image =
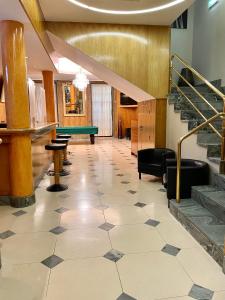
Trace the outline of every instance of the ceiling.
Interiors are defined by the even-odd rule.
[[[0,20],[16,20],[24,24],[24,31],[25,45],[27,61],[28,74],[30,75],[34,73],[39,73],[43,70],[55,70],[51,60],[40,41],[28,18],[25,13],[20,4],[18,0],[0,0]],[[0,60],[0,70],[2,70],[1,59]],[[0,58],[1,56],[1,46],[0,48]],[[1,31],[1,22],[0,24],[0,33]]]
[[[94,12],[76,5],[67,0],[39,0],[44,16],[47,21],[74,22],[104,23],[133,24],[158,25],[171,25],[174,20],[185,10],[192,5],[195,0],[185,0],[181,3],[167,9],[152,13],[139,14],[133,15],[116,15]],[[168,4],[174,0],[111,0],[79,0],[79,2],[86,4],[89,6],[111,10],[137,10],[156,7],[156,6]]]

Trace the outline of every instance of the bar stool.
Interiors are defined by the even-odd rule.
[[[49,144],[45,146],[45,149],[48,150],[53,151],[54,163],[54,171],[55,183],[51,185],[47,188],[47,191],[52,192],[59,192],[68,189],[68,186],[63,184],[60,184],[60,175],[61,159],[62,151],[66,148],[66,144],[56,144],[52,143],[54,144]]]
[[[72,164],[68,159],[67,154],[68,152],[66,147],[66,150],[64,152],[64,156],[63,165],[65,166],[72,165]],[[71,135],[67,134],[57,134],[57,139],[68,139],[68,141],[69,143],[69,139],[71,138]],[[68,143],[67,144],[68,147]]]
[[[67,152],[67,147],[68,143],[69,140],[64,138],[63,139],[61,138],[55,138],[57,139],[52,139],[51,142],[55,144],[65,144],[66,146],[65,150],[64,148],[62,155],[63,153],[60,163],[60,176],[65,176],[70,175],[70,172],[64,169],[63,168],[63,162],[65,158],[65,152]]]

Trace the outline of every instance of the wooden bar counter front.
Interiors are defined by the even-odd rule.
[[[55,134],[56,123],[51,123],[42,127],[34,129],[30,128],[26,129],[0,129],[0,139],[2,139],[2,143],[0,146],[0,158],[1,156],[0,165],[0,201],[15,207],[23,207],[31,205],[35,202],[34,190],[37,186],[46,170],[48,169],[51,158],[49,152],[45,150],[45,145],[50,143]],[[20,168],[14,168],[14,161],[20,159]],[[30,170],[32,176],[27,175],[27,170]],[[28,166],[28,165],[31,160],[32,164]],[[19,147],[15,146],[19,142]],[[30,152],[32,157],[30,158]]]

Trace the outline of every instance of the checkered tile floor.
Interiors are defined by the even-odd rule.
[[[19,209],[4,206],[0,206],[0,238],[2,245],[2,269],[0,273],[0,299],[5,300],[136,300],[189,300],[193,299],[210,300],[225,300],[225,277],[220,268],[213,260],[168,212],[166,194],[159,181],[155,181],[151,176],[143,175],[142,180],[138,180],[136,158],[130,155],[130,142],[123,140],[97,138],[95,146],[85,142],[70,147],[72,166],[66,167],[72,174],[62,178],[62,183],[68,184],[69,189],[60,193],[48,193],[46,188],[54,178],[46,175],[36,191],[36,204],[30,207]]]

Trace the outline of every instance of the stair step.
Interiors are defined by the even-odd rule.
[[[225,175],[216,173],[217,174],[213,174],[213,185],[223,190],[225,190]]]
[[[213,214],[219,218],[224,222],[225,222],[225,190],[221,190],[218,188],[214,186],[209,186],[208,189],[206,187],[202,186],[196,186],[192,187],[192,198],[197,201],[200,205],[208,210]]]
[[[193,108],[193,110],[182,110],[181,113],[181,120],[195,120],[201,118],[197,111],[196,112]],[[215,112],[211,110],[202,110],[201,112],[207,119],[215,115]]]
[[[194,110],[194,109],[190,103],[189,103],[185,100],[178,100],[177,98],[177,101],[174,101],[174,109],[175,111],[188,110]],[[201,111],[204,110],[209,110],[210,108],[207,104],[202,101],[201,102],[199,101],[200,102],[195,102],[196,107]],[[214,101],[210,103],[212,104],[212,105],[217,111],[222,112],[223,110],[223,102]]]
[[[221,153],[221,144],[215,144],[213,145],[211,144],[207,146],[207,157],[216,157],[216,158],[220,157]]]
[[[220,165],[221,159],[220,157],[208,157],[208,160],[218,165]]]
[[[196,127],[202,123],[203,123],[203,119],[198,119],[200,118],[193,120],[187,120],[188,122],[188,130],[191,130]],[[212,125],[218,130],[221,131],[222,127],[222,120],[217,120],[213,122],[212,121]],[[206,129],[204,130],[209,129],[210,129],[209,125],[204,127]]]
[[[224,251],[223,253],[225,230],[225,222],[224,222],[218,218],[208,210],[192,199],[182,199],[180,204],[177,204],[175,200],[170,200],[170,211],[175,217],[191,234],[205,249],[217,262],[221,266],[223,266],[224,258]]]
[[[197,137],[197,143],[199,144],[203,143],[204,144],[215,144],[215,143],[217,144],[221,142],[221,139],[220,138],[216,133],[198,132]]]

